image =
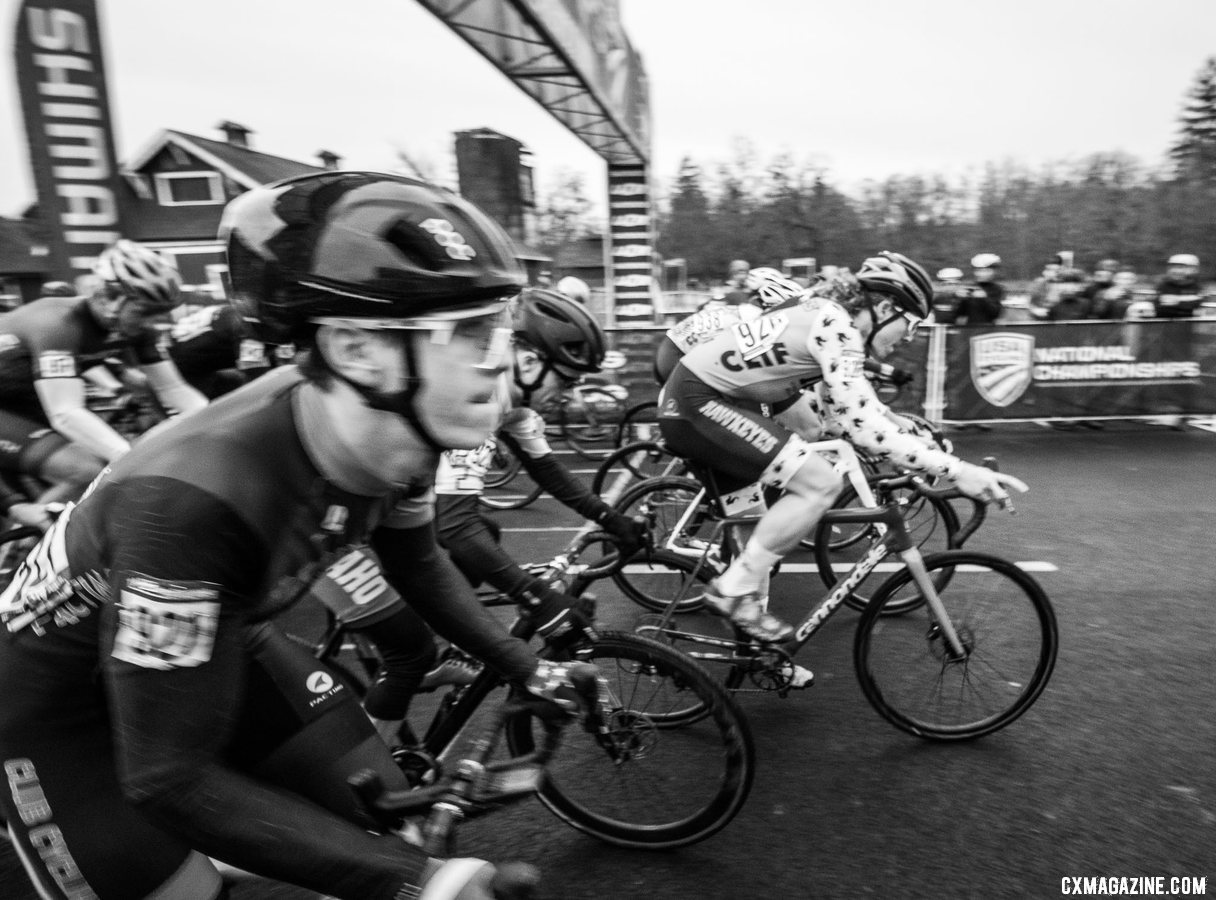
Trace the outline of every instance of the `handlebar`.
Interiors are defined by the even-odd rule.
[[[403,818],[426,813],[428,817],[423,830],[425,851],[434,856],[446,856],[450,835],[468,811],[479,806],[490,807],[513,797],[533,793],[539,787],[544,765],[556,751],[564,723],[552,717],[542,720],[546,739],[532,753],[492,763],[486,763],[498,743],[507,720],[517,714],[534,712],[536,704],[513,697],[500,705],[478,739],[473,742],[468,756],[456,762],[451,773],[436,784],[407,790],[387,790],[378,774],[369,769],[361,771],[347,780],[362,805],[380,827],[387,831],[398,828]]]
[[[983,520],[985,508],[991,501],[966,495],[954,485],[942,488],[930,486],[921,475],[912,472],[888,478],[880,478],[874,484],[878,490],[888,492],[903,488],[911,488],[923,496],[946,500],[961,498],[967,499],[975,506],[976,512],[968,526],[959,534],[962,541],[973,534]],[[1017,514],[1011,496],[1007,496],[995,501],[1001,509],[1012,514]],[[986,457],[982,462],[983,467],[999,472],[998,463],[995,457]]]

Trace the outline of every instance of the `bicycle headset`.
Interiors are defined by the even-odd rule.
[[[524,383],[516,366],[514,370],[514,382],[524,393],[524,406],[528,405],[530,397],[551,370],[568,378],[567,372],[592,373],[601,369],[606,350],[605,334],[593,315],[582,305],[560,293],[549,289],[531,288],[524,291],[517,299],[514,312],[513,330],[517,341],[535,351],[542,361],[542,371],[529,383]]]
[[[219,229],[226,246],[234,304],[264,342],[312,348],[318,325],[348,323],[367,329],[398,329],[428,331],[442,344],[462,319],[496,314],[526,283],[508,234],[479,209],[448,190],[406,177],[376,172],[340,171],[299,176],[252,189],[228,204]],[[415,342],[405,340],[406,387],[398,392],[376,391],[353,382],[328,367],[322,355],[313,353],[316,363],[355,389],[372,408],[400,414],[431,448],[443,450],[420,419],[414,401],[421,384]]]

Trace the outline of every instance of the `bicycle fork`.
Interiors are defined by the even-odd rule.
[[[914,546],[900,552],[900,556],[928,604],[945,640],[949,653],[948,660],[957,662],[966,658],[967,652],[926,569],[919,548]]]

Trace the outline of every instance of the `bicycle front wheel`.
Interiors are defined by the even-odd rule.
[[[866,698],[883,717],[902,730],[924,738],[943,741],[973,739],[997,731],[1020,717],[1039,697],[1052,674],[1058,650],[1058,627],[1050,601],[1037,581],[1009,561],[983,553],[957,550],[926,556],[925,565],[963,647],[960,655],[949,648],[943,629],[906,568],[894,574],[875,591],[857,626],[854,649],[856,674]],[[883,615],[884,606],[918,607],[902,616]]]
[[[610,713],[607,749],[596,737],[571,725],[555,758],[549,764],[538,798],[558,817],[575,828],[614,845],[638,849],[668,849],[698,843],[726,826],[745,803],[754,777],[755,755],[750,729],[735,701],[695,662],[674,649],[638,635],[603,631],[585,659],[597,665],[607,685]],[[510,721],[506,737],[513,753],[529,752],[540,733],[533,719],[523,716]]]

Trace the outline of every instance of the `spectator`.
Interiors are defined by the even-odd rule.
[[[1064,259],[1059,253],[1044,267],[1043,274],[1032,284],[1030,294],[1030,312],[1036,319],[1052,319],[1051,311],[1061,300],[1068,299],[1081,292],[1084,286],[1084,278],[1081,272]]]
[[[719,289],[714,291],[712,298],[698,309],[719,308],[725,306],[737,306],[747,303],[750,298],[750,293],[745,288],[745,283],[750,267],[746,260],[736,259],[729,264],[727,278],[723,286]]]
[[[590,299],[590,289],[587,283],[578,277],[568,275],[559,280],[556,287],[557,291],[582,304],[586,305]]]
[[[957,268],[949,267],[938,270],[933,287],[933,317],[935,322],[941,324],[952,324],[955,320],[957,306],[962,293],[972,290],[971,286],[963,284],[963,271]]]
[[[996,281],[996,273],[1001,264],[1001,258],[995,253],[980,253],[972,258],[971,263],[976,290],[968,291],[966,295],[960,298],[956,307],[955,324],[977,326],[996,323],[1003,311],[1003,302],[1006,292],[1004,286]]]
[[[1110,258],[1100,261],[1095,267],[1088,282],[1080,293],[1093,305],[1099,294],[1112,286],[1115,273],[1120,269],[1118,261]]]
[[[1156,316],[1162,318],[1191,318],[1199,304],[1202,291],[1198,278],[1199,260],[1197,256],[1183,253],[1170,256],[1165,274],[1157,284]]]
[[[1124,319],[1126,311],[1134,299],[1134,288],[1138,280],[1136,273],[1129,268],[1117,268],[1113,275],[1110,285],[1097,291],[1093,296],[1090,317],[1094,319],[1106,319],[1113,320]]]

